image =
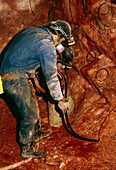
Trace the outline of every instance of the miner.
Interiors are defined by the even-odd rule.
[[[4,90],[14,101],[18,109],[20,115],[19,138],[19,143],[21,150],[21,156],[24,158],[33,157],[37,158],[41,158],[46,157],[47,151],[41,151],[35,148],[33,143],[39,142],[42,138],[48,137],[52,132],[51,128],[45,131],[42,131],[37,111],[34,100],[29,84],[29,79],[32,74],[35,74],[37,69],[40,67],[50,94],[53,99],[57,103],[59,108],[61,109],[63,113],[67,110],[69,105],[67,100],[63,96],[61,89],[59,80],[57,76],[57,56],[59,56],[59,60],[67,64],[68,63],[70,67],[71,62],[69,63],[63,56],[63,51],[69,47],[67,46],[74,44],[74,39],[71,35],[71,28],[69,24],[65,21],[61,20],[56,20],[58,21],[48,23],[41,26],[25,28],[16,35],[12,39],[2,52],[0,57],[1,61],[0,69],[2,73],[2,78]]]

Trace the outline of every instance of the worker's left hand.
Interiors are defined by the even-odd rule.
[[[62,111],[64,115],[65,113],[69,108],[69,101],[66,97],[65,99],[59,101],[58,104],[58,106]]]

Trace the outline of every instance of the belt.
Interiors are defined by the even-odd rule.
[[[2,76],[2,80],[4,80],[15,79],[16,78],[25,76],[27,74],[3,74]]]

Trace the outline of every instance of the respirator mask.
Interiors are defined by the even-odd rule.
[[[71,68],[72,66],[72,62],[74,55],[74,53],[73,48],[69,47],[64,47],[66,48],[62,51],[63,52],[59,54],[59,62],[58,60],[57,65],[59,65],[62,69],[67,68]]]

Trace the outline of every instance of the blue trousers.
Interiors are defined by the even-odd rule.
[[[35,130],[36,132],[38,127],[39,130],[40,126],[38,115],[35,104],[34,99],[31,92],[29,84],[27,77],[20,77],[18,78],[7,80],[3,80],[3,82],[4,90],[11,96],[15,103],[18,109],[18,113],[20,114],[20,118],[19,135],[19,142],[22,144],[26,144],[33,141],[34,139]]]

